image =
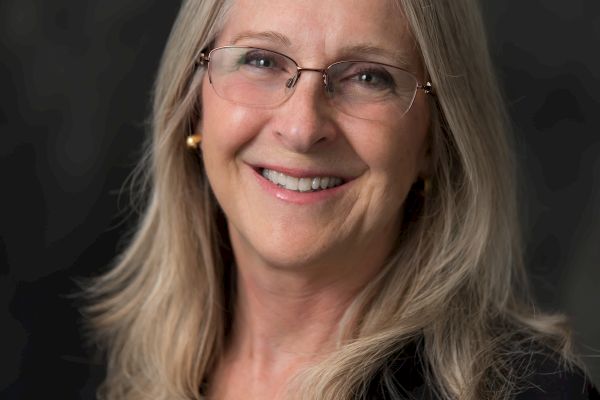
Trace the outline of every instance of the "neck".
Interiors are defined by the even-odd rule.
[[[237,291],[232,329],[225,353],[228,358],[237,360],[244,359],[250,361],[256,369],[264,370],[285,368],[290,365],[316,362],[334,349],[340,336],[340,324],[349,306],[364,286],[373,279],[383,265],[384,257],[372,257],[372,252],[369,257],[354,259],[354,263],[342,262],[308,266],[304,268],[286,268],[270,266],[251,256],[237,257]]]
[[[352,300],[360,289],[358,285],[349,286],[344,282],[315,282],[299,277],[279,276],[283,273],[275,273],[270,277],[259,277],[239,265],[238,270],[238,287],[230,348],[242,356],[250,357],[256,361],[271,365],[280,361],[295,359],[307,360],[323,354],[333,349],[338,335],[339,323]]]
[[[284,285],[285,278],[262,280],[238,264],[237,293],[231,334],[214,377],[216,384],[213,394],[217,398],[285,398],[285,392],[291,378],[303,369],[314,364],[335,349],[340,321],[357,291],[335,284],[323,286],[308,282],[288,282]],[[242,393],[235,392],[234,387],[243,389]]]
[[[338,256],[325,262],[288,265],[271,265],[248,249],[245,242],[234,230],[230,230],[236,261],[236,293],[231,331],[213,377],[213,394],[218,398],[234,398],[238,395],[247,398],[278,398],[280,390],[286,387],[290,378],[302,369],[316,363],[335,350],[340,334],[340,324],[349,306],[366,284],[374,279],[384,262],[390,243],[373,243],[369,251],[349,252],[343,257]],[[238,387],[242,393],[233,393]]]

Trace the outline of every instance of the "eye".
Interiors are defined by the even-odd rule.
[[[268,51],[258,50],[251,50],[244,54],[240,63],[245,66],[249,66],[261,69],[274,69],[282,67],[280,59],[281,57],[273,53]]]
[[[247,54],[244,61],[245,64],[261,68],[269,68],[273,66],[273,60],[269,58],[265,57],[261,55],[249,54]]]
[[[369,88],[383,90],[392,89],[396,86],[393,78],[389,72],[382,67],[368,67],[353,73],[349,78],[347,79],[353,83],[359,84]]]
[[[361,98],[365,96],[382,98],[381,96],[395,95],[398,88],[397,74],[389,70],[387,66],[378,63],[349,61],[335,64],[331,67],[329,76],[331,80],[330,90],[345,93],[351,96],[358,96]]]

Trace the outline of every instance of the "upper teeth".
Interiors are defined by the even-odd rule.
[[[262,172],[263,177],[276,184],[286,189],[303,192],[319,190],[330,188],[341,185],[342,183],[342,179],[338,177],[305,177],[299,178],[283,174],[284,173],[264,168]]]

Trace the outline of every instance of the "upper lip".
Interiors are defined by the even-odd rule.
[[[275,170],[274,171],[280,172],[286,175],[298,178],[328,177],[336,177],[341,178],[345,183],[355,178],[355,176],[351,176],[346,174],[337,172],[333,170],[324,168],[306,168],[286,167],[267,164],[257,164],[250,166],[261,173],[263,169]]]

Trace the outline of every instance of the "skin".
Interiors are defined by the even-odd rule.
[[[288,379],[301,368],[315,362],[333,348],[337,324],[354,296],[381,268],[401,227],[402,206],[412,184],[429,171],[428,142],[429,112],[426,95],[419,91],[411,110],[403,117],[393,114],[381,121],[358,119],[334,110],[325,94],[319,73],[306,73],[301,76],[293,95],[276,108],[256,108],[234,104],[217,96],[205,75],[202,90],[203,113],[199,126],[203,139],[201,146],[206,172],[213,190],[226,215],[238,273],[238,293],[231,337],[210,381],[210,396],[220,399],[281,398]],[[244,32],[275,32],[286,37],[284,41],[253,34],[242,38],[236,44],[266,48],[287,54],[304,67],[322,68],[337,60],[358,58],[398,65],[400,61],[387,55],[341,51],[349,46],[367,45],[400,54],[411,63],[407,66],[422,82],[421,67],[403,17],[388,1],[330,0],[326,2],[314,0],[237,0],[215,45],[227,45]],[[252,167],[266,162],[271,166],[307,173],[321,171],[351,179],[341,190],[323,200],[300,204],[282,199],[265,190]]]

